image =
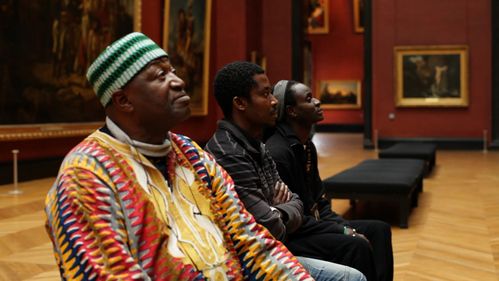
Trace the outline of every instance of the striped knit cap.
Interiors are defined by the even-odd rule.
[[[87,71],[87,78],[104,108],[111,99],[114,92],[125,85],[151,61],[169,55],[153,41],[145,35],[139,32],[135,32],[129,34],[114,42],[103,51],[92,64]]]
[[[285,115],[286,107],[285,103],[286,93],[286,89],[289,82],[288,80],[280,80],[279,82],[274,85],[273,94],[275,98],[276,98],[278,102],[277,107],[277,112],[278,114],[277,121],[280,122],[285,120]]]

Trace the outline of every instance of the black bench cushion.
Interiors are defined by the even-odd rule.
[[[434,158],[436,150],[436,145],[431,143],[398,143],[388,148],[384,149],[379,152],[379,158],[414,158],[430,160]]]
[[[355,193],[378,194],[408,194],[416,185],[418,181],[422,178],[425,165],[424,160],[412,159],[372,159],[364,161],[353,167],[339,173],[324,180],[324,186],[327,191],[334,193]]]

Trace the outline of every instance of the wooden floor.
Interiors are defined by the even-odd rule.
[[[392,223],[395,264],[395,280],[436,280],[497,281],[499,274],[499,152],[465,151],[437,151],[437,167],[431,176],[425,179],[424,191],[420,196],[419,206],[412,211],[408,229],[398,229],[397,224],[397,211],[396,206],[380,202],[360,202],[354,211],[345,200],[333,200],[334,209],[348,217],[367,217],[382,218]],[[22,183],[18,186],[24,193],[18,197],[7,194],[13,189],[12,185],[0,186],[0,280],[58,280],[59,276],[55,264],[50,243],[44,229],[44,197],[55,178],[50,178]],[[321,175],[326,177],[352,166],[366,158],[376,158],[375,151],[362,149],[361,134],[316,134],[314,141],[318,147]]]

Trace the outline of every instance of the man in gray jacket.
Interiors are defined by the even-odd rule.
[[[261,141],[264,129],[269,126],[274,126],[277,118],[277,102],[272,93],[272,87],[262,68],[254,64],[246,62],[234,62],[223,67],[217,74],[215,78],[215,97],[225,116],[224,120],[219,121],[217,130],[206,146],[206,151],[210,152],[221,166],[228,172],[234,181],[237,193],[246,208],[255,218],[258,223],[266,227],[274,237],[286,243],[289,237],[303,227],[303,204],[297,195],[290,192],[287,186],[281,181],[275,164],[270,155]],[[313,259],[313,256],[308,256],[309,259],[298,258],[316,280],[337,280],[366,279],[359,271],[348,267]],[[317,270],[316,262],[320,264],[321,270]]]

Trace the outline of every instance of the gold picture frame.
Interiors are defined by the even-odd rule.
[[[353,13],[354,25],[354,29],[356,33],[363,33],[364,31],[364,18],[365,20],[364,11],[364,0],[352,0],[353,4]]]
[[[264,55],[257,51],[251,51],[250,54],[250,62],[259,65],[265,72],[267,68],[267,59]]]
[[[0,34],[0,41],[9,42],[4,50],[12,60],[0,68],[0,141],[11,141],[81,136],[87,135],[103,124],[104,112],[85,76],[87,68],[107,44],[132,31],[141,31],[141,0],[115,0],[103,1],[93,0],[69,1],[57,0],[51,5],[40,5],[35,1],[23,1],[16,5],[5,4],[1,12],[12,34],[19,33],[32,35],[9,38],[9,33]],[[18,17],[8,16],[15,14],[22,15]]]
[[[191,111],[193,116],[204,116],[208,114],[209,71],[210,43],[211,13],[212,0],[191,0],[187,1],[183,0],[164,0],[165,6],[163,24],[163,48],[169,53],[170,61],[175,68],[179,77],[183,79],[186,84],[186,91],[191,97]]]
[[[329,31],[329,0],[309,0],[308,4],[307,15],[307,32],[310,34],[327,34]]]
[[[318,82],[316,97],[321,101],[321,108],[342,109],[356,109],[361,108],[362,93],[361,90],[361,82],[358,80],[322,80]]]
[[[468,91],[468,47],[463,45],[433,45],[431,46],[399,46],[394,48],[395,98],[396,107],[467,107],[469,102]]]

